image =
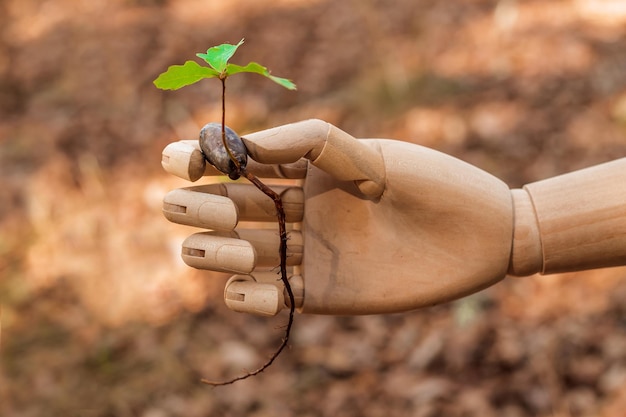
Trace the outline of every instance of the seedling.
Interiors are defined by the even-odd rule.
[[[155,86],[164,90],[175,90],[208,78],[218,78],[222,85],[222,116],[221,125],[212,122],[204,126],[200,133],[200,146],[207,161],[235,181],[242,175],[275,202],[280,240],[279,250],[280,266],[280,278],[286,289],[290,305],[289,318],[281,344],[267,362],[255,370],[225,381],[213,381],[202,379],[203,383],[215,386],[231,384],[258,374],[267,369],[287,346],[294,318],[295,306],[294,295],[287,276],[286,265],[288,236],[286,231],[285,214],[281,197],[253,174],[246,170],[247,160],[247,151],[245,145],[239,136],[225,124],[226,112],[225,98],[226,80],[229,76],[239,73],[254,73],[259,74],[290,90],[295,90],[296,86],[292,81],[271,75],[268,69],[253,61],[243,67],[228,62],[243,43],[243,38],[237,45],[225,44],[209,48],[206,53],[195,54],[204,60],[209,66],[202,66],[194,61],[186,61],[184,65],[172,65],[154,81]]]

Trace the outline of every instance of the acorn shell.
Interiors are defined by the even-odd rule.
[[[238,179],[240,175],[235,164],[231,159],[223,144],[222,137],[222,127],[221,123],[208,123],[201,129],[199,137],[200,147],[207,161],[221,172],[227,175],[233,180]],[[244,143],[235,131],[226,126],[225,128],[226,138],[226,142],[232,154],[238,162],[241,169],[245,169],[247,162],[247,150]]]

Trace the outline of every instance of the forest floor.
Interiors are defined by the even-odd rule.
[[[264,374],[229,387],[211,388],[199,383],[199,377],[227,377],[261,364],[279,343],[286,315],[268,319],[233,313],[222,304],[225,276],[197,271],[185,266],[179,258],[180,244],[192,229],[170,224],[161,216],[161,199],[168,190],[188,184],[161,171],[159,154],[166,144],[179,138],[195,138],[204,122],[219,120],[219,88],[209,82],[175,92],[160,92],[151,83],[159,73],[219,43],[246,40],[234,62],[258,61],[298,84],[298,92],[287,92],[256,76],[233,79],[229,94],[229,125],[242,133],[309,118],[323,118],[357,137],[386,137],[421,144],[453,155],[495,175],[514,187],[626,155],[626,8],[621,0],[492,0],[420,1],[242,0],[223,1],[112,0],[4,0],[0,5],[0,323],[0,415],[4,417],[331,416],[564,416],[623,416],[626,409],[626,268],[509,279],[466,299],[409,313],[360,317],[297,316],[290,347]]]

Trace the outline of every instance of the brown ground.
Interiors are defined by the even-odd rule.
[[[104,417],[229,416],[623,416],[626,409],[626,269],[615,269],[554,276],[511,279],[465,300],[407,314],[349,318],[298,316],[290,349],[265,374],[234,386],[213,389],[198,383],[198,376],[232,375],[261,363],[280,340],[284,316],[269,320],[229,312],[220,300],[224,279],[184,267],[178,256],[180,240],[192,230],[168,224],[160,213],[160,200],[167,190],[185,184],[160,171],[160,151],[171,139],[196,137],[200,124],[218,119],[218,88],[211,81],[175,92],[161,93],[150,82],[170,64],[181,63],[210,46],[247,38],[234,62],[258,61],[299,83],[298,93],[286,92],[257,76],[242,77],[230,83],[229,124],[240,133],[316,116],[327,120],[355,135],[403,139],[433,147],[473,163],[515,186],[626,155],[626,8],[621,0],[422,0],[380,1],[285,0],[177,1],[155,0],[6,0],[0,3],[0,286],[2,333],[0,373],[0,413],[3,417],[74,416]]]

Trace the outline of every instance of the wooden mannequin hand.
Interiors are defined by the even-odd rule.
[[[339,314],[367,314],[397,312],[435,304],[473,293],[502,279],[507,271],[512,248],[513,212],[511,193],[507,185],[491,175],[455,158],[414,144],[382,139],[358,140],[324,121],[310,120],[243,136],[249,154],[258,164],[251,160],[248,168],[262,178],[281,176],[300,179],[301,186],[271,186],[282,195],[288,223],[295,225],[289,235],[289,261],[298,310],[304,313]],[[226,286],[225,299],[231,309],[262,314],[276,314],[285,304],[282,285],[273,269],[278,265],[278,238],[275,229],[259,228],[259,223],[236,224],[250,221],[276,223],[273,202],[255,188],[241,181],[174,190],[164,198],[164,214],[171,221],[212,230],[190,236],[183,245],[183,260],[193,267],[236,273]],[[167,172],[195,181],[204,173],[204,160],[195,142],[177,142],[164,149],[163,165]]]

